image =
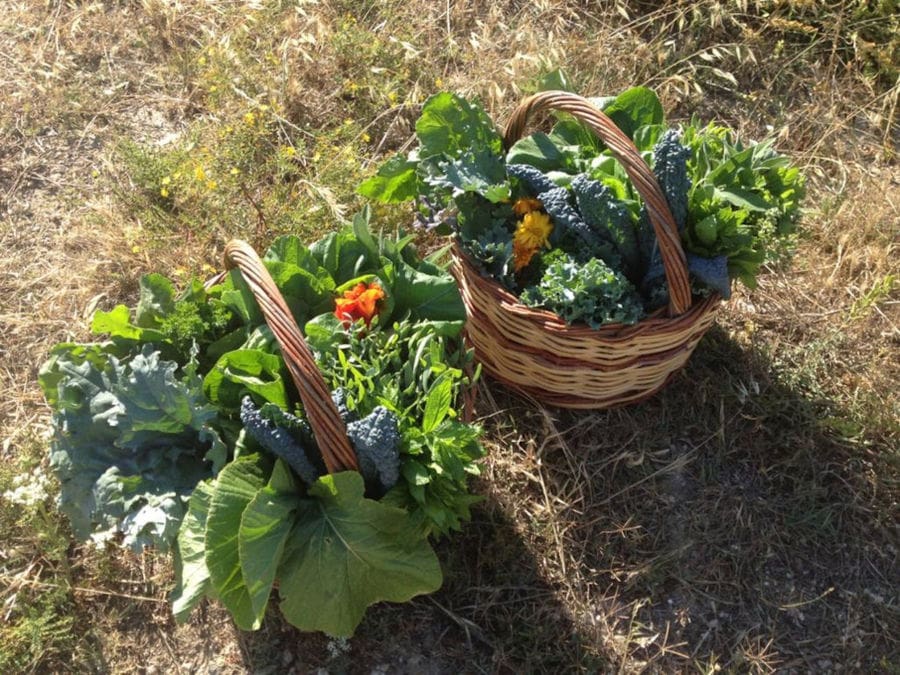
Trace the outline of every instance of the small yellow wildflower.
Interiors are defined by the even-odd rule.
[[[314,162],[318,162],[321,158],[321,153],[317,150],[312,157],[312,161]]]
[[[202,166],[198,165],[194,169],[194,177],[198,182],[206,180],[206,174]]]
[[[398,99],[398,97],[397,93],[392,91],[388,93],[388,99],[391,104],[396,103]]]
[[[136,244],[131,247],[131,253],[136,254],[140,253],[141,249],[142,248],[138,245]]]
[[[187,270],[183,267],[179,267],[174,270],[174,275],[179,277],[183,276],[187,274]]]
[[[293,158],[296,154],[296,149],[292,146],[282,146],[280,149],[282,155],[288,158]]]
[[[349,126],[353,124],[353,120],[350,118],[346,118],[344,121],[344,125]]]
[[[218,86],[216,85],[211,85],[209,88],[209,92],[212,93],[216,93],[218,90]]]
[[[216,272],[215,268],[211,265],[207,263],[204,263],[201,267],[201,271],[207,274],[211,274]]]
[[[442,78],[439,77],[434,80],[434,83],[435,87],[439,89],[443,87],[443,82]]]
[[[363,142],[367,143],[371,141],[371,137],[368,133],[364,132],[361,137],[363,141]]]
[[[206,184],[206,188],[211,191],[212,191],[216,190],[218,186],[216,181],[214,180],[208,180]]]
[[[169,191],[166,187],[162,187],[159,192],[161,196],[165,198],[169,197]]]
[[[524,197],[516,200],[513,205],[513,210],[516,215],[523,216],[530,212],[539,210],[544,207],[538,199],[530,197]]]
[[[161,180],[161,184],[164,185],[169,185],[171,182],[171,176],[165,175]]]
[[[230,174],[234,176],[239,175],[241,170],[237,167],[232,167],[230,170]]]
[[[254,112],[250,111],[244,114],[243,119],[245,123],[249,126],[255,125],[256,120],[256,116]]]
[[[207,62],[206,58],[204,56],[200,56],[198,60],[198,64],[201,66],[205,66]]]

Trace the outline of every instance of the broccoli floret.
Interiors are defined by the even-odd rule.
[[[663,192],[678,228],[681,233],[686,225],[688,209],[688,193],[692,184],[688,175],[687,162],[691,154],[690,148],[681,144],[681,132],[676,129],[669,129],[664,132],[655,145],[653,152],[653,170]]]
[[[246,396],[241,400],[240,419],[245,429],[264,449],[287,462],[308,487],[316,481],[320,474],[312,464],[303,448],[288,429],[263,416],[262,410],[256,408],[250,396]],[[308,429],[308,423],[280,410],[288,424]],[[263,406],[268,414],[271,414],[271,408]]]
[[[555,189],[557,186],[539,169],[533,166],[525,164],[507,164],[506,169],[508,176],[516,178],[525,184],[532,194],[537,195]]]
[[[611,189],[600,181],[591,179],[582,173],[572,180],[571,187],[580,213],[586,224],[601,237],[615,246],[629,271],[635,271],[639,265],[640,257],[636,233],[628,207],[620,200],[616,198]]]
[[[396,415],[383,406],[377,406],[368,416],[347,425],[347,434],[357,455],[360,471],[368,485],[376,486],[382,494],[395,485],[399,479],[401,435]]]

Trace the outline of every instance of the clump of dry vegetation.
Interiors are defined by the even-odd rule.
[[[897,558],[900,301],[900,177],[897,162],[900,43],[896,3],[775,1],[427,3],[416,0],[198,3],[147,1],[114,3],[11,3],[0,20],[0,392],[0,662],[2,672],[130,671],[140,662],[151,672],[337,671],[370,672],[746,671],[871,672],[900,668]],[[608,94],[642,83],[658,90],[673,121],[696,115],[730,124],[749,138],[778,133],[779,147],[803,165],[810,186],[805,229],[790,263],[769,268],[756,292],[739,291],[685,369],[662,394],[639,406],[592,413],[559,412],[510,395],[491,382],[480,383],[478,410],[488,431],[489,458],[476,490],[485,497],[465,531],[439,549],[447,581],[439,593],[403,606],[377,606],[348,644],[294,632],[273,616],[257,634],[240,634],[215,604],[176,628],[165,603],[171,580],[165,558],[73,545],[49,495],[23,506],[20,475],[45,469],[47,412],[36,384],[37,370],[52,343],[85,338],[91,311],[134,296],[139,273],[158,270],[186,277],[211,274],[225,240],[238,235],[261,245],[283,231],[315,237],[361,205],[353,189],[384,155],[407,146],[420,103],[440,88],[480,97],[499,124],[522,96],[561,66],[579,93]],[[408,213],[381,208],[380,219],[405,226]]]

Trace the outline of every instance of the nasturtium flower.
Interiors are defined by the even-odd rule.
[[[343,297],[335,298],[335,305],[334,316],[343,321],[345,329],[360,319],[364,319],[367,329],[377,312],[377,302],[385,297],[384,290],[376,281],[368,284],[361,282],[349,290],[344,292]]]
[[[517,272],[527,266],[540,248],[549,246],[548,237],[554,228],[548,215],[539,211],[530,211],[524,215],[523,219],[519,223],[513,237],[514,270]]]
[[[523,197],[516,200],[513,205],[513,211],[518,216],[523,216],[530,212],[537,211],[543,208],[542,204],[538,199],[531,197]]]

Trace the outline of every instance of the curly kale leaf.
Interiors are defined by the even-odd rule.
[[[515,282],[513,256],[513,236],[504,222],[500,221],[494,221],[473,239],[463,240],[463,247],[478,264],[482,270],[511,289],[515,287]]]
[[[139,551],[146,545],[165,551],[174,540],[189,496],[197,482],[217,472],[226,460],[226,451],[217,431],[218,413],[204,397],[201,383],[192,364],[180,370],[177,363],[160,359],[160,352],[147,344],[135,357],[120,359],[105,350],[113,345],[85,345],[61,344],[54,348],[50,360],[41,367],[40,384],[53,411],[50,463],[61,484],[60,510],[69,517],[76,537],[101,541],[124,534],[123,544]]]
[[[635,288],[623,274],[614,271],[600,259],[592,258],[584,265],[571,258],[555,260],[548,265],[540,282],[536,286],[528,287],[519,298],[526,305],[546,308],[562,317],[568,324],[585,323],[594,328],[611,323],[635,324],[643,315],[642,301]]]
[[[376,406],[368,416],[347,425],[347,434],[355,450],[359,463],[360,470],[367,484],[376,486],[382,494],[395,485],[399,479],[401,435],[397,416],[383,406]]]
[[[246,430],[264,449],[287,462],[307,486],[312,485],[318,478],[320,474],[308,457],[302,446],[287,427],[277,425],[274,421],[263,416],[261,409],[256,408],[250,396],[245,396],[242,401],[240,413],[241,422]],[[308,429],[307,423],[281,410],[283,421],[296,428]],[[271,415],[271,409],[267,407],[267,412]]]

